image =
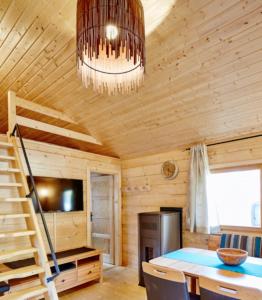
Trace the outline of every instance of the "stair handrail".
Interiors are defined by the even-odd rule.
[[[48,243],[55,269],[55,273],[50,277],[47,278],[47,282],[53,281],[60,273],[60,271],[55,251],[52,242],[43,210],[39,199],[39,195],[36,186],[32,171],[29,161],[28,157],[24,144],[23,138],[18,124],[15,124],[15,126],[12,133],[11,132],[11,136],[15,136],[16,133],[19,139],[24,157],[28,171],[30,179],[32,185],[32,189],[28,195],[25,197],[30,198],[33,192],[35,195],[35,199],[36,199],[44,229],[47,239]]]

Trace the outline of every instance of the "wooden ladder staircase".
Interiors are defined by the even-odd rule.
[[[35,211],[31,198],[25,197],[30,194],[26,177],[24,173],[17,144],[16,138],[7,136],[5,140],[0,140],[0,237],[0,291],[3,284],[10,291],[0,295],[0,300],[29,299],[41,299],[41,298],[54,300],[58,299],[56,289],[53,280],[49,280],[52,276],[42,236]],[[39,277],[39,284],[27,287],[20,290],[11,285],[15,280],[28,278],[34,275]],[[31,257],[34,263],[26,266],[11,268],[7,265],[29,257]]]

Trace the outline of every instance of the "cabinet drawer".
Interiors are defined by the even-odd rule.
[[[65,290],[76,285],[77,279],[77,273],[76,269],[72,270],[66,271],[61,272],[59,276],[55,279],[55,284],[58,292]]]
[[[100,276],[101,265],[100,262],[95,262],[87,264],[78,266],[78,274],[77,278],[78,282],[86,282],[99,278]]]

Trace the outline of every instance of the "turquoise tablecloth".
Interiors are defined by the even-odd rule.
[[[164,255],[165,258],[173,259],[195,264],[206,266],[218,269],[226,270],[235,272],[254,276],[262,278],[262,265],[257,265],[253,263],[247,262],[246,262],[240,266],[229,266],[225,265],[220,261],[218,257],[209,255],[205,255],[200,253],[190,252],[190,250],[186,250],[182,249]]]

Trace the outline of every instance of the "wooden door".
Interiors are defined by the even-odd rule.
[[[113,175],[102,175],[92,174],[91,179],[91,195],[92,227],[92,246],[99,249],[102,249],[104,254],[104,262],[107,263],[114,264],[114,199],[114,182]]]

